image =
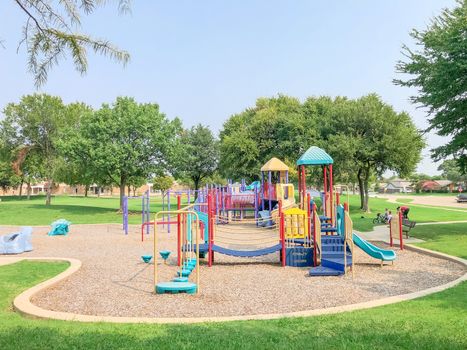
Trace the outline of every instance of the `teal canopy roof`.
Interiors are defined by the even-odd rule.
[[[333,160],[331,156],[324,151],[324,150],[320,148],[315,146],[311,146],[297,161],[297,165],[326,165],[333,164]]]

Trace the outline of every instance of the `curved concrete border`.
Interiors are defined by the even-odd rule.
[[[85,315],[65,312],[59,312],[43,309],[31,303],[32,296],[44,289],[50,287],[78,271],[81,266],[81,262],[77,259],[59,258],[31,258],[27,257],[23,258],[7,258],[9,263],[25,260],[56,261],[67,261],[71,264],[68,269],[58,275],[31,288],[22,293],[14,299],[13,305],[16,310],[24,315],[37,318],[63,320],[68,321],[91,322],[130,323],[157,323],[161,324],[178,323],[223,322],[229,321],[252,320],[263,320],[294,317],[303,317],[332,314],[351,311],[371,308],[405,301],[425,296],[445,290],[467,280],[467,270],[462,276],[451,282],[424,290],[406,294],[360,303],[327,308],[286,313],[248,315],[221,317],[170,318],[126,317]],[[406,245],[407,249],[455,262],[461,265],[466,269],[467,265],[467,260],[422,248]],[[2,265],[2,259],[0,259],[0,265]]]

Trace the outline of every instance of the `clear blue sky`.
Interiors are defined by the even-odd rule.
[[[113,2],[83,21],[84,31],[109,40],[132,53],[131,63],[125,68],[105,58],[91,54],[89,58],[90,67],[87,75],[83,77],[74,71],[70,62],[63,62],[50,73],[48,82],[40,91],[61,96],[65,102],[83,101],[97,108],[104,102],[111,102],[119,95],[133,96],[140,102],[157,102],[169,118],[179,116],[188,127],[199,122],[209,125],[217,132],[229,116],[253,105],[258,97],[275,95],[281,93],[303,98],[313,95],[343,95],[355,98],[374,91],[398,110],[407,110],[420,128],[426,127],[426,115],[422,109],[416,109],[407,99],[415,91],[393,85],[391,81],[397,76],[394,67],[400,57],[402,43],[413,44],[408,34],[411,28],[423,29],[443,7],[452,7],[455,2],[442,0],[340,1],[265,1],[242,0],[238,1],[134,1],[131,15],[119,16]],[[0,36],[6,49],[0,48],[0,109],[10,102],[17,102],[22,95],[35,92],[32,76],[27,73],[25,47],[15,52],[25,17],[12,0],[2,0],[0,4]],[[429,158],[428,149],[423,152],[424,160],[419,167],[419,171],[434,175],[437,166]],[[427,134],[428,144],[432,147],[443,143],[443,138]]]

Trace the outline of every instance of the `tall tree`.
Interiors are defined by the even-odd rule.
[[[132,179],[141,178],[149,179],[155,174],[162,173],[168,170],[179,121],[169,121],[163,113],[161,113],[157,104],[139,104],[134,99],[126,97],[118,97],[113,105],[104,104],[101,109],[91,114],[82,120],[79,129],[65,140],[62,150],[66,158],[72,161],[85,159],[88,167],[92,168],[94,172],[120,188],[120,208],[122,205],[126,187],[132,184]]]
[[[467,180],[467,176],[466,174],[462,174],[458,164],[454,159],[448,159],[443,162],[438,168],[439,171],[442,171],[442,176],[446,179],[450,180],[456,183],[461,182],[466,182]]]
[[[158,175],[160,176],[155,176],[152,180],[153,185],[153,189],[156,190],[161,191],[163,197],[165,195],[166,191],[168,191],[172,186],[174,182],[174,180],[171,176],[165,175]]]
[[[221,158],[220,167],[224,176],[239,180],[243,178],[250,180],[259,179],[259,168],[272,157],[277,157],[281,159],[293,159],[307,148],[316,138],[315,124],[316,120],[314,110],[308,109],[309,105],[302,105],[298,99],[283,95],[271,98],[258,98],[255,107],[247,109],[243,112],[232,116],[224,123],[224,127],[220,134],[221,144]]]
[[[378,96],[370,95],[357,100],[350,100],[344,97],[331,98],[327,97],[310,97],[302,104],[296,99],[285,96],[280,96],[269,99],[258,99],[256,106],[230,118],[224,125],[221,135],[221,168],[226,176],[254,178],[259,175],[260,166],[274,155],[292,164],[311,144],[322,147],[335,159],[335,178],[345,183],[358,181],[360,185],[362,209],[368,210],[368,200],[369,182],[376,175],[381,175],[387,170],[393,170],[402,175],[411,173],[420,159],[420,152],[424,143],[408,114],[395,112],[392,107],[382,102]],[[317,185],[322,184],[322,171],[314,166],[309,172],[308,183]]]
[[[433,149],[432,156],[436,161],[452,155],[457,161],[463,174],[467,172],[467,51],[467,0],[457,0],[457,7],[451,10],[445,8],[440,16],[434,18],[425,30],[412,30],[411,35],[420,50],[413,51],[407,46],[403,46],[403,53],[408,61],[399,61],[396,67],[398,72],[411,75],[408,80],[398,79],[394,82],[400,86],[417,87],[418,95],[412,97],[413,102],[428,107],[430,126],[427,130],[435,130],[440,136],[450,136],[452,140],[445,145]]]
[[[219,153],[218,142],[208,127],[199,124],[186,131],[181,135],[181,151],[178,157],[174,174],[178,177],[188,177],[193,183],[195,190],[199,189],[202,180],[214,174],[217,168],[219,159]]]
[[[356,100],[338,100],[329,118],[320,120],[320,134],[322,141],[335,161],[337,173],[342,169],[347,173],[354,171],[359,184],[361,199],[361,209],[369,211],[368,201],[369,197],[369,183],[372,176],[380,176],[388,170],[396,171],[400,176],[406,176],[413,172],[420,159],[421,151],[425,144],[419,132],[408,114],[404,112],[400,113],[395,112],[391,106],[385,103],[374,93]]]
[[[57,149],[57,143],[61,136],[66,126],[73,125],[74,121],[67,117],[65,113],[66,109],[60,98],[44,94],[35,94],[22,97],[21,101],[17,104],[12,103],[8,104],[4,111],[6,117],[2,122],[0,128],[3,130],[14,130],[14,132],[0,133],[9,137],[8,143],[19,146],[20,160],[30,152],[34,152],[41,160],[43,175],[47,182],[46,195],[46,205],[50,205],[51,201],[51,192],[56,173],[56,164],[59,157]]]
[[[63,0],[59,1],[49,0],[13,0],[19,11],[24,14],[25,20],[19,45],[26,45],[28,57],[28,67],[34,76],[36,87],[46,83],[48,71],[62,59],[70,55],[77,71],[83,75],[88,70],[87,52],[88,49],[100,54],[107,56],[116,61],[126,64],[130,57],[127,52],[119,49],[108,41],[94,38],[80,32],[83,15],[88,15],[109,1],[101,0]],[[129,12],[130,0],[117,0],[120,13]]]

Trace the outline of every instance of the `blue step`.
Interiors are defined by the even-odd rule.
[[[322,266],[331,268],[340,271],[344,271],[344,259],[343,255],[338,255],[340,256],[334,256],[324,257],[324,255],[321,259],[321,264]],[[352,263],[352,258],[350,254],[347,254],[347,266],[350,266]]]
[[[343,244],[331,244],[327,243],[321,245],[321,250],[323,253],[324,254],[326,252],[331,252],[338,251],[342,252],[344,248],[343,249]]]
[[[309,270],[309,276],[338,276],[343,274],[343,271],[341,271],[326,267],[322,266],[316,266],[318,267],[314,267]]]
[[[175,294],[180,293],[195,294],[197,290],[197,286],[195,283],[187,282],[160,282],[162,283],[158,283],[155,287],[157,295],[158,294],[165,294],[163,293]]]

